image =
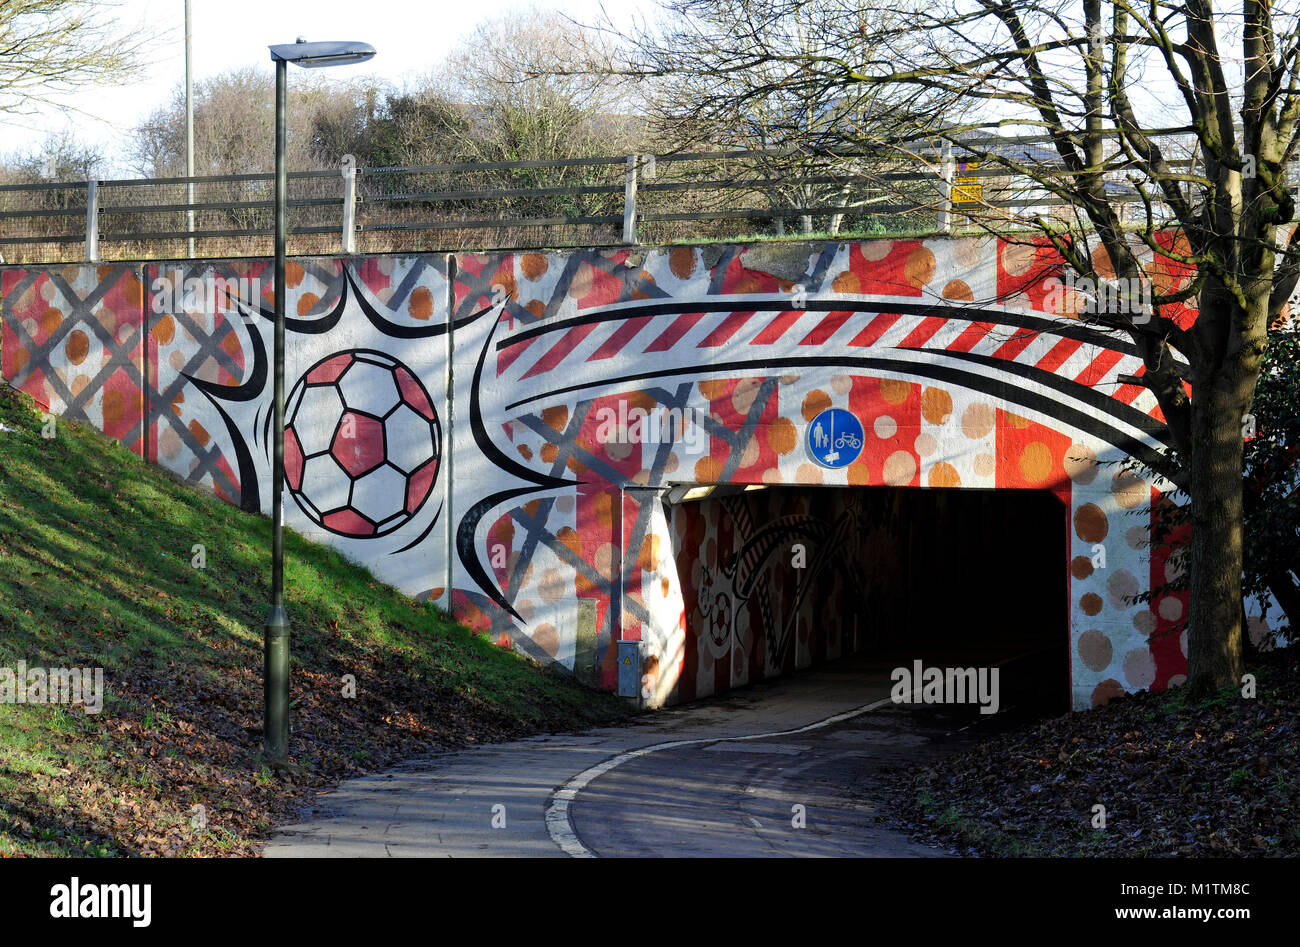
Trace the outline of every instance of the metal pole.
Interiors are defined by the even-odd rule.
[[[617,595],[617,608],[611,607],[614,617],[614,623],[611,632],[611,639],[622,641],[624,633],[623,626],[624,590],[625,579],[624,575],[625,537],[624,521],[625,513],[625,483],[619,483],[618,523],[618,559],[616,575],[617,579],[611,586],[611,591]]]
[[[941,167],[941,208],[938,219],[939,229],[945,232],[950,231],[952,224],[952,193],[954,174],[951,143],[945,140],[942,148]]]
[[[271,761],[285,762],[288,756],[288,716],[289,620],[283,604],[283,546],[282,517],[284,425],[287,196],[286,135],[287,62],[279,59],[276,63],[275,246],[274,370],[272,502],[272,567],[271,602],[265,630],[264,651],[264,753]]]
[[[99,258],[98,239],[98,213],[99,209],[98,188],[98,181],[90,178],[87,182],[87,201],[85,235],[85,257],[87,262],[98,262]]]
[[[184,8],[185,58],[186,141],[186,177],[192,179],[194,175],[194,113],[193,108],[191,6],[190,0],[185,0]],[[194,211],[190,205],[186,212],[187,228],[187,257],[192,259],[196,256],[195,240],[192,234],[195,229]],[[189,180],[186,185],[186,204],[193,205],[194,199],[193,181]]]
[[[456,257],[450,254],[447,258],[447,302],[444,380],[445,391],[444,444],[441,460],[445,497],[444,523],[446,556],[445,569],[446,610],[448,615],[452,615],[456,552],[453,507],[454,409],[454,359],[455,355],[454,336]]]
[[[626,160],[625,189],[625,200],[623,224],[623,244],[632,245],[637,244],[636,219],[637,165],[639,156],[629,155]]]
[[[356,158],[350,154],[342,155],[341,168],[344,186],[341,241],[343,255],[354,255],[356,251]]]

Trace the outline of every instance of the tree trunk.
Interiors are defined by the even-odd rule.
[[[1189,491],[1191,495],[1191,578],[1188,642],[1188,685],[1194,695],[1206,695],[1239,682],[1243,673],[1242,640],[1242,470],[1244,449],[1241,429],[1242,403],[1230,365],[1193,393],[1192,424],[1193,450],[1189,465]]]

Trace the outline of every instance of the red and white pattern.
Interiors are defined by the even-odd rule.
[[[357,416],[358,432],[344,434],[342,397],[316,458],[346,467],[349,496],[327,510],[286,503],[290,526],[339,547],[409,594],[443,600],[468,625],[540,659],[556,661],[613,688],[618,640],[643,641],[642,698],[651,705],[685,699],[840,654],[862,643],[862,629],[837,628],[805,603],[799,585],[744,582],[764,569],[763,515],[805,532],[817,550],[849,543],[840,513],[823,507],[761,513],[732,504],[726,517],[700,525],[684,507],[665,514],[658,492],[675,483],[1050,491],[1068,510],[1070,545],[1058,554],[1068,581],[1072,703],[1082,709],[1122,692],[1177,683],[1185,673],[1185,593],[1138,604],[1134,599],[1183,566],[1176,551],[1150,549],[1151,506],[1170,485],[1120,471],[1124,457],[1160,458],[1163,419],[1150,393],[1117,377],[1143,373],[1129,340],[1078,318],[1059,292],[1060,262],[1043,246],[970,239],[859,242],[298,260],[289,267],[290,390],[313,368],[362,350],[409,373],[430,409]],[[3,268],[3,374],[56,411],[75,411],[154,460],[250,509],[269,509],[269,317],[274,290],[265,260],[176,266]],[[804,448],[806,425],[830,406],[850,410],[861,420],[867,443],[854,463],[835,471],[815,464]],[[217,276],[257,290],[202,312],[165,287]],[[404,502],[383,505],[383,491],[356,499],[366,510],[343,522],[338,511],[355,510],[350,484],[409,454],[415,467],[392,465]],[[638,416],[679,421],[675,439],[646,440]],[[1147,256],[1157,290],[1188,277],[1167,261]],[[290,490],[307,495],[306,459],[290,449]],[[454,346],[452,404],[446,398],[447,352]],[[749,560],[727,565],[742,531]],[[1173,306],[1163,314],[1189,325],[1195,311]]]

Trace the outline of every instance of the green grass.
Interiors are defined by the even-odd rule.
[[[945,807],[927,790],[922,789],[917,795],[917,803],[922,813],[933,820],[940,827],[953,835],[958,842],[982,850],[999,857],[1041,857],[1049,853],[1032,839],[1019,837],[1012,833],[964,814],[958,806],[950,804]]]
[[[85,775],[116,785],[149,785],[154,777],[118,766],[113,723],[127,715],[140,722],[145,734],[158,728],[170,733],[185,722],[171,704],[124,695],[113,681],[163,681],[183,669],[218,683],[235,672],[260,674],[269,556],[270,520],[239,511],[208,492],[182,484],[91,428],[59,419],[54,439],[41,437],[42,415],[27,397],[0,388],[0,455],[0,666],[103,667],[107,692],[102,713],[90,716],[77,707],[0,703],[0,854],[112,854],[117,846],[46,827],[23,834],[8,831],[15,817],[30,825],[58,821],[59,799],[51,800],[51,812],[17,813],[33,773],[59,781]],[[606,723],[628,712],[614,697],[582,687],[567,676],[542,668],[453,622],[432,605],[402,596],[335,551],[289,532],[285,537],[287,605],[293,626],[291,649],[294,675],[308,670],[334,678],[356,667],[400,668],[418,690],[422,683],[463,699],[470,715],[479,712],[508,728],[537,730]],[[206,546],[206,569],[191,567],[192,545]]]

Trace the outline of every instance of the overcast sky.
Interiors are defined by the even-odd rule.
[[[310,40],[360,40],[373,44],[379,55],[364,65],[334,68],[324,72],[346,78],[374,75],[396,82],[426,72],[482,20],[529,7],[558,8],[581,22],[594,22],[600,17],[600,0],[400,0],[192,0],[193,68],[195,81],[241,66],[265,67],[269,79],[273,74],[267,46],[294,41],[300,34]],[[70,128],[80,140],[97,144],[106,155],[108,176],[126,172],[124,140],[131,129],[163,102],[184,78],[184,0],[119,0],[114,17],[122,23],[157,37],[148,70],[132,83],[112,88],[87,88],[66,99],[74,109],[48,109],[34,116],[0,117],[0,154],[34,151],[48,134]],[[606,7],[615,20],[630,16],[640,6],[629,0],[607,0]]]

